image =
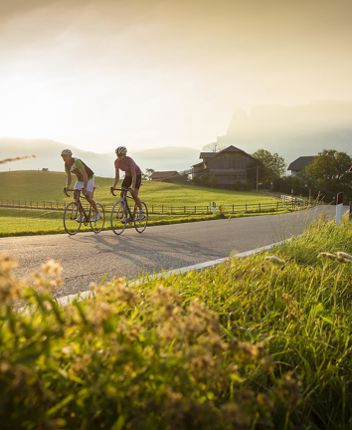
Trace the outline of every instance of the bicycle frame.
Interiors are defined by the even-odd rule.
[[[121,191],[120,195],[120,199],[118,199],[112,207],[110,217],[111,227],[114,234],[118,235],[122,234],[125,229],[127,224],[133,224],[135,229],[139,233],[143,233],[146,228],[148,221],[148,209],[146,204],[141,201],[139,207],[136,202],[132,211],[128,203],[128,199],[135,199],[127,194],[129,190],[132,195],[130,189],[126,188],[115,188],[111,187],[110,191],[112,195],[117,196],[114,192],[116,190]]]
[[[121,192],[121,202],[123,203],[125,211],[125,215],[129,217],[132,221],[134,214],[132,214],[127,198],[128,199],[132,199],[134,198],[126,194],[130,191],[129,190],[128,188],[116,188],[115,190],[120,190]],[[116,195],[112,189],[111,192],[115,197]]]
[[[92,208],[90,204],[88,214],[86,211],[83,206],[81,202],[81,198],[85,199],[87,202],[87,199],[80,191],[78,200],[75,200],[78,206],[80,214],[83,215],[84,219],[82,222],[85,224],[88,224],[89,222],[90,217]],[[64,192],[67,197],[71,197],[71,195],[67,193],[70,191],[72,191],[74,192],[78,190],[70,189],[65,189]]]

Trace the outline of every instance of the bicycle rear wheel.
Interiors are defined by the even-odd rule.
[[[148,220],[148,209],[145,203],[141,202],[142,207],[144,215],[143,213],[142,215],[140,208],[136,205],[135,204],[134,211],[134,226],[137,232],[139,233],[143,233],[147,226]]]
[[[90,215],[90,223],[91,229],[95,232],[93,233],[97,233],[101,232],[104,227],[105,223],[105,212],[104,208],[100,203],[96,203],[96,206],[98,210],[98,214],[91,206]]]
[[[81,227],[81,223],[80,219],[81,217],[78,204],[75,202],[70,202],[72,203],[67,204],[64,210],[63,219],[64,228],[67,234],[71,235],[75,235],[79,231]]]
[[[117,235],[118,235],[122,234],[126,227],[127,222],[123,223],[122,221],[125,220],[125,222],[127,217],[125,207],[122,201],[120,200],[113,205],[111,212],[110,219],[112,231]]]

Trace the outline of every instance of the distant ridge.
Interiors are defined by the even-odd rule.
[[[37,156],[36,158],[19,161],[9,164],[0,165],[0,171],[17,170],[36,170],[44,168],[56,171],[63,171],[63,164],[60,154],[63,149],[68,147],[73,150],[74,155],[82,158],[94,171],[98,175],[104,177],[114,177],[114,171],[113,163],[116,158],[114,152],[102,154],[82,150],[73,146],[50,140],[40,139],[20,139],[0,138],[0,159],[26,155],[28,154]],[[186,147],[165,147],[140,150],[135,150],[131,149],[129,153],[140,166],[142,170],[149,168],[156,170],[187,170],[198,159],[200,150]]]

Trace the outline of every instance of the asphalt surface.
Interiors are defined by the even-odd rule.
[[[72,237],[63,234],[55,235],[0,238],[0,252],[5,252],[19,261],[20,266],[16,271],[16,276],[25,277],[37,269],[50,258],[58,261],[63,265],[64,284],[57,292],[58,296],[71,294],[88,289],[90,282],[99,282],[103,277],[107,279],[118,276],[124,276],[129,279],[148,273],[174,269],[228,256],[233,253],[245,251],[280,241],[302,232],[313,219],[323,214],[334,218],[335,206],[320,206],[309,210],[286,214],[228,219],[149,227],[143,234],[139,234],[133,229],[126,230],[122,236],[117,237],[109,230],[96,235],[92,233],[82,233]]]

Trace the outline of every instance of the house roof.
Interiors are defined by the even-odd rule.
[[[304,169],[307,165],[311,164],[315,157],[316,156],[300,156],[302,157],[298,157],[297,159],[290,163],[287,169],[287,170],[294,171],[300,171]]]
[[[204,161],[200,162],[194,165],[191,166],[193,167],[200,167],[204,165]]]
[[[236,153],[243,154],[247,156],[256,162],[256,163],[261,164],[260,160],[258,160],[249,154],[242,150],[232,145],[231,145],[218,152],[214,153],[216,158],[218,156],[221,154],[226,153]]]
[[[156,171],[152,173],[151,178],[154,179],[161,179],[174,177],[179,175],[177,171]]]
[[[215,152],[202,152],[201,151],[199,159],[200,158],[204,160],[206,160],[206,159],[214,157],[217,153]]]

